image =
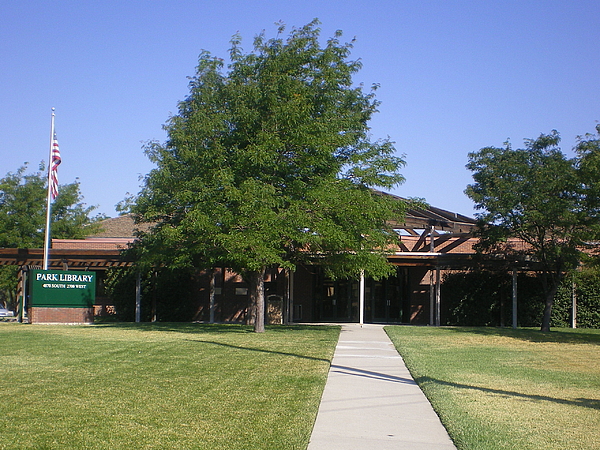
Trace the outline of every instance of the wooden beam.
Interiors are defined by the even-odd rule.
[[[95,267],[100,269],[117,266],[127,266],[132,264],[132,261],[125,259],[120,250],[110,249],[97,249],[93,250],[87,249],[83,250],[79,249],[51,249],[48,263],[50,267],[63,267],[65,263],[70,267],[74,268],[87,267]],[[41,266],[43,261],[43,249],[0,249],[0,265],[34,265]]]
[[[426,240],[427,237],[430,231],[430,228],[428,228],[423,231],[418,241],[416,242],[411,251],[415,252],[419,250]]]

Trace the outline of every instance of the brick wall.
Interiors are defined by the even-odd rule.
[[[85,239],[52,239],[52,249],[64,249],[87,250],[121,250],[126,249],[133,240],[132,238],[89,238]]]
[[[28,310],[28,314],[29,322],[33,324],[88,324],[93,323],[94,312],[94,308],[62,308],[40,307],[30,307]]]

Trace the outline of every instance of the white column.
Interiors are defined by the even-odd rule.
[[[435,226],[431,226],[430,229],[430,251],[432,254],[435,250],[435,235],[434,237],[435,231]]]
[[[512,275],[512,328],[515,329],[517,328],[517,270],[513,268]]]
[[[572,287],[572,315],[571,326],[574,330],[577,326],[576,318],[577,316],[577,301],[576,286],[575,279],[573,276]]]
[[[440,268],[436,266],[436,287],[435,292],[436,314],[435,325],[439,327],[441,324],[441,279]]]
[[[435,317],[434,313],[435,309],[435,294],[434,273],[434,267],[430,268],[430,275],[429,292],[430,296],[429,321],[429,326],[433,326],[435,322],[434,321]]]
[[[288,302],[288,308],[287,312],[288,316],[287,319],[287,323],[292,324],[294,321],[294,276],[295,272],[292,270],[288,270],[288,289],[289,293]]]
[[[364,325],[364,319],[365,297],[365,283],[364,270],[361,270],[359,284],[359,321],[360,325]]]

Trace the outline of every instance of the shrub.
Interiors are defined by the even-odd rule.
[[[190,321],[194,319],[199,302],[197,298],[197,287],[193,271],[162,269],[155,274],[143,274],[141,282],[141,305],[142,321],[150,321],[154,311],[158,322],[173,322]],[[119,268],[110,270],[106,278],[106,286],[107,292],[115,307],[119,320],[124,321],[135,321],[135,288],[137,275],[134,268]]]
[[[442,286],[442,304],[444,308],[442,323],[449,325],[472,326],[503,326],[512,324],[512,274],[504,272],[473,271],[471,272],[449,273],[444,278]],[[575,282],[575,293],[577,297],[577,326],[581,328],[600,328],[600,271],[596,269],[586,269],[573,275],[568,275],[559,289],[555,298],[551,323],[553,327],[571,327],[573,284]],[[544,303],[544,299],[540,280],[533,274],[520,273],[517,280],[518,310],[518,325],[528,327],[540,326]]]

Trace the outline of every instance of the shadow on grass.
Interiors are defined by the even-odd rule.
[[[137,330],[146,332],[149,331],[158,331],[184,333],[198,334],[207,333],[229,333],[244,334],[255,333],[252,326],[237,324],[218,324],[196,323],[158,322],[151,323],[145,322],[138,323],[128,322],[110,322],[108,323],[100,323],[94,324],[95,327],[104,328],[113,328]],[[266,327],[266,332],[280,333],[298,331],[313,331],[315,332],[324,330],[339,329],[339,327],[334,326],[312,325],[271,325]]]
[[[600,400],[594,399],[579,398],[572,400],[568,400],[546,396],[525,394],[519,392],[497,389],[481,387],[445,381],[425,376],[414,379],[422,387],[429,383],[438,385],[447,386],[460,389],[474,390],[482,392],[533,401],[545,401],[555,403],[595,409],[600,409]]]
[[[168,332],[191,333],[250,333],[253,331],[252,327],[239,324],[211,324],[189,323],[163,322],[152,322],[154,323],[144,322],[137,323],[131,322],[114,322],[110,323],[100,323],[94,324],[94,327],[103,328],[109,328],[135,330],[147,332],[148,331],[161,331]]]
[[[199,340],[191,339],[187,339],[188,342],[193,342],[218,346],[236,350],[263,353],[275,355],[286,356],[310,360],[315,361],[325,362],[329,364],[331,361],[325,358],[319,358],[293,353],[270,350],[267,350],[259,348],[247,347],[240,346],[219,342],[197,339]]]
[[[458,333],[477,334],[487,336],[492,336],[507,337],[524,341],[538,343],[555,343],[578,344],[587,344],[600,345],[600,330],[580,329],[559,329],[549,332],[542,332],[536,329],[520,329],[504,328],[482,327],[444,327],[443,329]]]

